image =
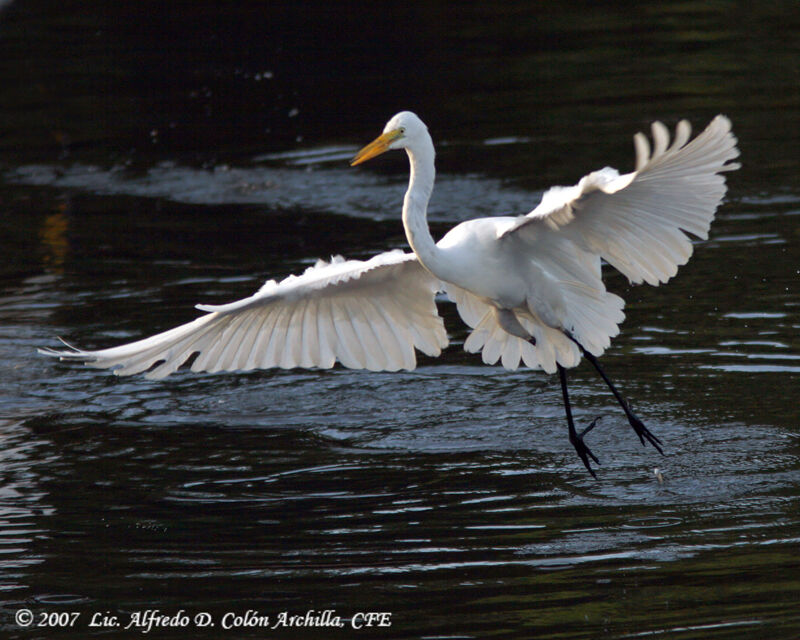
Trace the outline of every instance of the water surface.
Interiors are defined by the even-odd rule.
[[[52,630],[18,627],[15,612],[79,612],[78,624],[58,637],[119,636],[119,630],[87,627],[94,612],[127,619],[136,611],[233,613],[295,614],[332,609],[348,621],[357,612],[390,611],[392,626],[359,633],[380,638],[797,638],[800,626],[798,383],[800,379],[800,249],[798,9],[792,2],[743,7],[707,1],[601,9],[588,3],[459,8],[434,2],[400,8],[240,2],[229,5],[28,1],[7,4],[0,14],[0,110],[4,122],[0,146],[0,516],[0,623],[9,637],[52,637]],[[606,163],[625,171],[633,166],[632,134],[657,117],[672,127],[684,116],[699,130],[719,111],[732,117],[744,167],[729,176],[730,190],[707,241],[696,243],[694,257],[666,287],[632,287],[609,271],[608,286],[626,299],[626,322],[603,362],[653,432],[665,443],[665,457],[641,445],[588,365],[569,372],[578,422],[604,416],[589,438],[602,463],[593,481],[568,444],[558,381],[541,373],[488,367],[461,349],[466,333],[451,303],[441,301],[452,347],[412,372],[274,371],[213,375],[181,371],[162,382],[125,378],[37,357],[35,347],[56,345],[56,335],[91,349],[152,334],[195,317],[194,303],[222,303],[250,294],[268,277],[282,277],[334,253],[360,258],[406,244],[398,216],[408,171],[401,153],[353,170],[345,162],[395,112],[408,107],[423,115],[437,142],[439,179],[430,214],[435,236],[469,216],[530,211],[548,185],[570,183]],[[153,631],[153,637],[350,637],[349,628],[212,629]]]

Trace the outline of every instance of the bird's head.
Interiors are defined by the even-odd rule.
[[[393,149],[407,148],[413,145],[415,140],[421,140],[428,136],[427,127],[417,115],[409,111],[403,111],[392,117],[385,126],[383,132],[380,136],[360,150],[351,161],[351,166],[355,166],[387,151]]]

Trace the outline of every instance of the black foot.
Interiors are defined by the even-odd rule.
[[[646,445],[646,441],[651,443],[661,455],[664,455],[661,445],[662,444],[659,438],[654,435],[642,422],[639,418],[632,413],[631,412],[628,416],[629,423],[634,430],[641,441],[642,445]]]
[[[597,465],[601,464],[598,459],[591,451],[585,443],[583,439],[585,435],[591,431],[595,426],[600,417],[597,417],[584,429],[580,433],[573,431],[569,434],[569,438],[578,455],[591,475],[596,479],[598,479],[588,460],[589,456]]]
[[[574,337],[571,333],[564,331],[565,335],[576,344],[585,358],[593,365],[612,393],[624,411],[632,428],[633,428],[643,445],[649,442],[655,447],[660,454],[664,455],[661,446],[661,442],[641,421],[631,410],[627,402],[608,377],[595,356],[586,350]]]

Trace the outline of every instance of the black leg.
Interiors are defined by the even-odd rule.
[[[609,388],[626,415],[627,419],[644,446],[648,440],[663,456],[663,451],[661,447],[661,442],[642,422],[633,412],[630,408],[627,402],[603,370],[595,356],[587,351],[568,331],[564,334],[577,345],[586,359],[592,364]]]
[[[593,429],[599,418],[595,418],[584,430],[579,433],[575,429],[568,392],[566,376],[566,370],[559,364],[557,364],[561,385],[569,433],[569,439],[590,474],[596,479],[596,475],[590,464],[588,457],[592,458],[596,464],[601,464],[596,456],[592,453],[583,440],[584,436]]]

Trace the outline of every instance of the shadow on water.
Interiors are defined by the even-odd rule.
[[[362,611],[391,611],[393,626],[361,632],[381,638],[644,638],[796,638],[800,620],[798,392],[799,350],[797,153],[798,90],[795,4],[776,3],[743,9],[713,2],[598,8],[588,4],[453,8],[434,1],[401,8],[282,4],[95,6],[37,1],[0,5],[0,105],[5,128],[0,144],[0,455],[0,554],[4,566],[0,623],[10,637],[50,637],[48,628],[21,629],[13,617],[24,606],[36,613],[75,611],[81,616],[64,638],[120,631],[87,626],[96,612],[128,622],[135,611],[210,613],[219,626],[225,613],[296,614],[331,609],[346,619]],[[451,303],[440,302],[453,345],[439,360],[423,358],[414,372],[264,371],[217,376],[182,371],[163,381],[123,378],[35,357],[35,348],[63,338],[91,349],[130,340],[191,320],[195,302],[228,302],[336,252],[359,258],[406,244],[397,216],[408,171],[401,156],[359,171],[346,168],[346,159],[398,108],[415,108],[428,120],[437,143],[439,175],[431,216],[435,236],[469,216],[527,212],[549,184],[567,184],[605,163],[627,170],[633,162],[630,135],[656,117],[671,125],[687,116],[698,129],[720,110],[732,117],[745,161],[707,240],[669,286],[632,287],[609,271],[608,285],[627,300],[625,324],[603,362],[665,445],[665,457],[641,445],[588,365],[570,372],[578,422],[604,416],[589,438],[602,463],[597,482],[584,472],[567,442],[558,381],[539,372],[505,372],[461,351],[466,334]],[[192,637],[264,637],[260,628],[192,628]],[[276,638],[347,636],[348,629],[279,627]]]

